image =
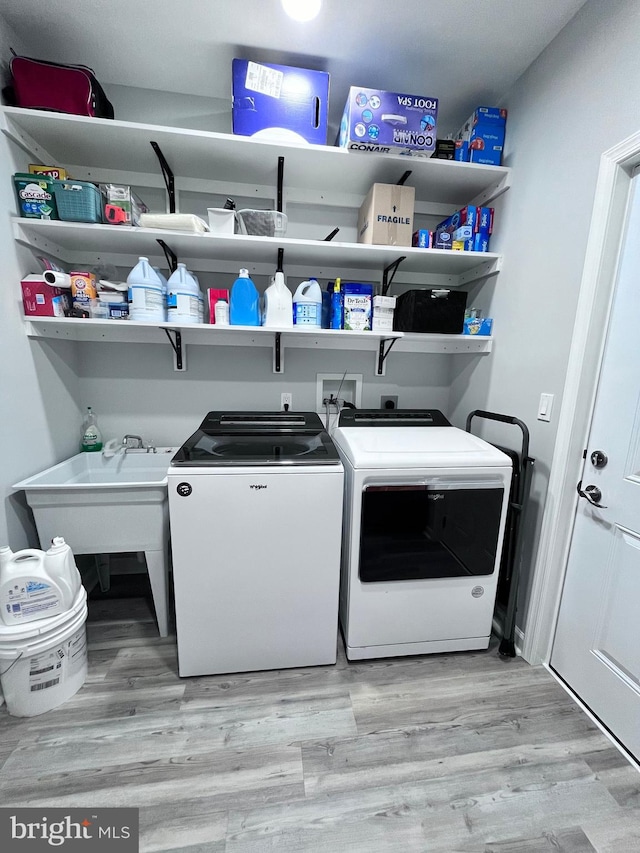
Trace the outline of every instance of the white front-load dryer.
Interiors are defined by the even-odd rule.
[[[510,457],[481,439],[454,427],[437,410],[343,410],[333,439],[346,469],[340,602],[340,620],[348,659],[356,659],[487,648],[490,638],[512,471]]]

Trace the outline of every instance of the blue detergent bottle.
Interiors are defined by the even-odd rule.
[[[229,307],[229,317],[230,325],[260,326],[259,295],[257,288],[249,276],[247,269],[240,269],[238,277],[232,286]]]

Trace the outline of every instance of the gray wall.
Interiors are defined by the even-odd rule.
[[[13,239],[9,217],[16,212],[10,175],[17,170],[24,170],[28,163],[24,153],[9,142],[4,134],[0,134],[0,257],[2,261],[2,284],[0,294],[0,545],[8,544],[15,550],[28,544],[38,545],[30,514],[21,498],[15,496],[10,485],[22,478],[45,468],[75,451],[80,423],[75,399],[78,388],[78,380],[75,370],[75,352],[72,345],[58,346],[56,350],[30,341],[26,337],[21,304],[19,282],[23,274],[38,271],[31,252],[17,246]],[[0,59],[8,59],[10,46],[20,52],[24,47],[7,26],[0,25]],[[7,70],[5,64],[0,70],[4,81]]]
[[[495,249],[504,253],[504,268],[497,280],[485,286],[476,301],[485,303],[495,319],[495,344],[490,360],[467,365],[452,383],[452,414],[460,422],[469,410],[480,407],[517,416],[526,422],[531,431],[531,452],[536,461],[526,558],[527,570],[520,610],[520,627],[525,627],[528,597],[544,507],[589,228],[600,156],[605,150],[640,129],[640,64],[637,57],[640,40],[640,7],[635,0],[590,0],[508,93],[502,104],[508,108],[506,164],[513,167],[513,187],[497,202]],[[556,395],[551,423],[536,420],[540,392]],[[503,428],[489,432],[489,437],[506,440],[516,434]]]

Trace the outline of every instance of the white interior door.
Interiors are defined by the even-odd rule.
[[[591,485],[601,492],[589,496],[600,508],[583,497],[579,502],[550,665],[631,753],[640,758],[640,346],[636,323],[640,315],[640,197],[639,178],[633,178],[626,231],[604,357],[584,467],[583,492]]]

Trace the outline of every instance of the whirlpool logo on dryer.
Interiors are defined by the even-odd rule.
[[[250,484],[249,488],[253,490],[257,490],[257,491],[265,489],[267,489],[267,485],[265,484]]]

